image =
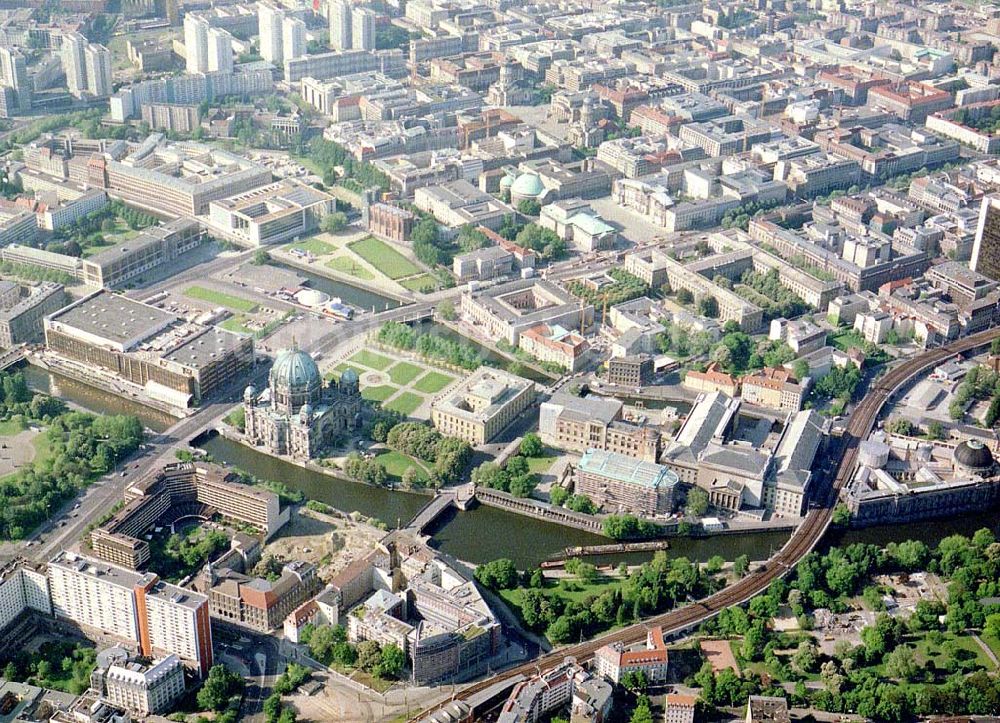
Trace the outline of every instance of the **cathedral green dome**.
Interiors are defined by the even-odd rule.
[[[273,386],[293,391],[304,391],[319,386],[321,382],[321,375],[315,362],[308,353],[296,349],[280,351],[270,372],[270,381]]]
[[[511,187],[511,194],[523,198],[537,198],[544,194],[545,189],[538,175],[533,173],[521,173],[513,183]]]

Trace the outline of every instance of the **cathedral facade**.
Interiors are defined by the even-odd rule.
[[[302,460],[312,459],[339,433],[360,427],[362,404],[357,373],[352,369],[345,370],[338,382],[333,380],[325,384],[314,360],[304,351],[290,349],[279,353],[270,372],[267,389],[259,393],[250,385],[244,393],[245,437],[251,444],[262,447],[271,454],[289,456]]]

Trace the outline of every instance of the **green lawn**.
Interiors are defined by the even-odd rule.
[[[944,633],[944,642],[950,641],[963,655],[974,656],[976,663],[987,670],[993,670],[994,666],[978,643],[969,635],[956,635],[952,633]],[[948,656],[942,654],[940,645],[931,645],[926,637],[922,637],[912,643],[916,651],[918,664],[922,664],[926,661],[932,660],[940,668]]]
[[[406,362],[399,362],[389,370],[390,379],[393,383],[401,386],[405,386],[414,380],[423,371],[422,367]]]
[[[389,358],[366,349],[362,349],[350,358],[349,361],[378,371],[385,371],[394,361]]]
[[[417,468],[425,479],[428,477],[428,472],[425,466],[420,462],[409,456],[393,450],[389,450],[379,454],[376,459],[385,469],[388,474],[401,479],[406,470],[412,467]]]
[[[35,449],[35,455],[31,463],[42,463],[52,458],[53,454],[51,439],[47,430],[32,438],[31,442]]]
[[[5,421],[0,421],[0,437],[7,437],[16,435],[27,428],[23,418],[19,419],[12,419]]]
[[[324,264],[332,270],[350,275],[361,280],[370,281],[375,277],[370,271],[349,257],[345,256],[339,256],[329,260]]]
[[[556,459],[556,455],[545,451],[541,457],[527,459],[530,473],[541,474],[547,473]]]
[[[189,298],[206,302],[218,306],[222,306],[232,310],[246,313],[254,311],[258,305],[255,302],[228,294],[198,286],[188,287],[183,294]]]
[[[335,247],[324,241],[315,238],[312,238],[297,242],[288,245],[284,248],[289,251],[296,249],[318,256],[329,254],[335,252]]]
[[[402,393],[397,397],[384,405],[386,409],[391,409],[409,417],[423,402],[423,397],[407,391]]]
[[[413,388],[417,391],[427,394],[437,393],[454,381],[454,377],[435,371],[430,371],[421,378],[414,384]]]
[[[829,336],[829,343],[839,349],[845,351],[853,347],[864,347],[864,339],[859,332],[853,329],[845,329]]]
[[[433,290],[437,288],[437,283],[435,278],[429,274],[423,274],[400,281],[400,284],[409,290],[416,292],[422,292],[426,288]]]
[[[398,279],[420,273],[421,269],[400,253],[382,241],[374,237],[368,237],[349,244],[349,248],[391,279]]]
[[[228,331],[249,335],[254,334],[246,325],[247,318],[242,315],[236,315],[225,320],[219,324],[220,327]]]
[[[391,385],[380,385],[376,386],[367,387],[361,391],[362,397],[367,400],[383,402],[399,389]]]

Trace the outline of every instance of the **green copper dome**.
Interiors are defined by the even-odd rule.
[[[298,390],[306,390],[321,385],[321,375],[315,362],[308,353],[295,349],[280,351],[270,372],[270,380],[272,385],[293,391]]]
[[[521,173],[513,183],[511,187],[511,193],[516,196],[527,198],[536,198],[544,194],[545,189],[538,175],[533,173]]]

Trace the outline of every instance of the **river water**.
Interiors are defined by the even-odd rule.
[[[501,557],[511,558],[520,569],[530,567],[570,546],[604,544],[609,541],[601,536],[481,505],[467,512],[448,511],[427,531],[433,535],[432,544],[455,557],[477,564]],[[312,498],[346,512],[356,511],[381,520],[391,527],[407,523],[428,500],[427,495],[375,487],[304,469],[216,435],[202,445],[217,461],[230,464],[258,477],[280,481]],[[970,534],[984,526],[996,531],[1000,528],[1000,511],[990,510],[948,519],[853,530],[835,530],[827,535],[822,547],[862,542],[883,545],[910,539],[920,539],[932,546],[948,534]],[[23,369],[30,388],[62,398],[94,413],[137,415],[153,431],[163,431],[175,421],[173,417],[32,365]],[[717,554],[729,560],[746,553],[752,559],[764,559],[783,545],[789,533],[766,532],[749,534],[673,539],[668,555],[703,561]],[[591,558],[594,563],[640,562],[650,557],[649,552],[629,555]]]

